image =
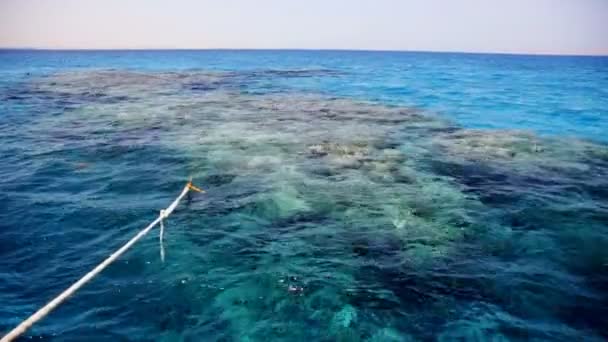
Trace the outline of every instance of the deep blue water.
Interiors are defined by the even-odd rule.
[[[198,340],[221,341],[296,340],[392,341],[415,340],[604,340],[608,334],[608,57],[516,56],[512,55],[339,51],[29,51],[0,50],[0,331],[7,330],[77,279],[147,223],[175,197],[189,176],[209,192],[180,207],[167,223],[167,261],[160,262],[156,231],[29,333],[40,340]]]

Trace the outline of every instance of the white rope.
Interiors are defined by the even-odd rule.
[[[181,200],[192,188],[190,181],[184,188],[180,195],[164,210],[161,213],[156,219],[119,249],[113,253],[106,259],[60,294],[12,330],[0,340],[0,342],[7,342],[12,341],[22,334],[34,324],[46,316],[69,297],[118,258],[140,239],[150,231],[153,227],[162,222],[163,218],[167,218],[175,209]],[[164,261],[164,252],[161,248],[161,257]],[[161,236],[161,244],[162,242],[162,234]]]
[[[160,210],[160,214],[159,217],[161,218],[160,223],[159,243],[160,247],[160,252],[161,262],[163,262],[163,264],[165,259],[164,244],[163,245],[164,228],[163,219],[165,216],[164,210]]]

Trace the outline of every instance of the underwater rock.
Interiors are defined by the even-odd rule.
[[[353,156],[333,156],[329,158],[328,157],[328,162],[333,168],[344,169],[356,169],[360,168],[362,164],[361,160],[360,160]]]
[[[253,203],[249,205],[250,212],[249,213],[259,218],[273,222],[280,220],[284,220],[294,215],[312,210],[309,205],[298,192],[295,188],[287,186],[271,193],[260,195],[258,199]]]
[[[369,247],[364,243],[355,243],[357,244],[353,244],[352,251],[358,256],[366,256],[369,252]]]
[[[366,339],[366,341],[371,342],[412,342],[416,340],[410,336],[402,334],[396,330],[391,328],[383,328],[376,331],[370,338]]]
[[[335,329],[346,328],[350,327],[352,324],[356,323],[358,315],[356,310],[353,306],[349,305],[345,305],[340,311],[335,314],[332,320],[331,326]]]
[[[405,156],[403,152],[397,149],[383,149],[381,159],[386,161],[390,161],[395,163],[399,163],[404,161],[405,160]]]
[[[326,149],[324,145],[313,145],[309,147],[309,153],[314,157],[323,157],[329,154],[329,152],[327,148]]]
[[[308,146],[308,154],[314,158],[323,158],[332,169],[358,169],[363,165],[365,161],[369,159],[370,153],[369,147],[363,143],[342,144],[334,143],[324,143]]]
[[[402,164],[397,167],[397,168],[393,173],[392,171],[392,175],[396,183],[412,184],[416,182],[417,180],[417,176],[418,172],[415,171],[415,170],[408,166]]]
[[[237,176],[238,175],[232,174],[213,174],[204,177],[201,183],[202,184],[213,186],[219,186],[231,183]]]
[[[271,170],[275,169],[281,165],[283,161],[282,159],[272,156],[254,156],[249,158],[245,166],[248,169],[254,169],[271,171]]]
[[[330,169],[356,169],[365,168],[374,179],[385,182],[393,180],[392,173],[396,172],[399,166],[405,159],[404,153],[396,149],[388,149],[378,150],[374,149],[373,144],[362,142],[356,142],[347,144],[327,143],[315,144],[308,147],[308,154],[313,158],[322,158],[329,165]]]
[[[538,151],[538,145],[532,133],[513,131],[484,131],[468,129],[463,129],[450,133],[437,135],[432,139],[439,147],[449,150],[449,154],[456,156],[462,156],[470,159],[491,160],[508,160],[517,157],[521,154],[527,154],[536,153],[534,145]]]
[[[533,175],[538,179],[559,177],[564,175],[573,177],[577,174],[589,172],[594,160],[599,161],[605,167],[598,156],[608,153],[608,146],[570,138],[566,144],[560,139],[540,137],[528,132],[503,130],[501,131],[460,129],[454,132],[437,134],[431,138],[431,146],[442,156],[436,156],[436,159],[455,163],[472,162],[495,168],[499,168],[506,172]]]
[[[362,159],[369,155],[370,151],[365,143],[340,144],[336,143],[324,142],[326,143],[317,144],[309,146],[308,150],[310,154],[314,157],[321,157],[329,155],[336,156],[344,157],[345,156],[352,157],[355,159]]]

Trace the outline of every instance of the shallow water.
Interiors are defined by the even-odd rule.
[[[165,263],[160,262],[157,236],[150,236],[29,333],[42,340],[199,340],[220,341],[297,340],[390,341],[419,340],[602,340],[608,336],[608,148],[606,144],[608,63],[605,59],[425,54],[266,51],[262,52],[5,52],[1,53],[1,140],[0,331],[10,328],[118,247],[170,202],[189,175],[208,192],[181,206],[167,222]],[[567,106],[579,108],[568,114],[561,110]]]

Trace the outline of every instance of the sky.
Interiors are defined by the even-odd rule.
[[[450,51],[549,54],[575,54],[608,55],[608,0],[301,0],[6,0],[0,0],[0,47],[70,49],[166,49],[184,48],[199,49],[218,48],[241,49],[340,49]]]

